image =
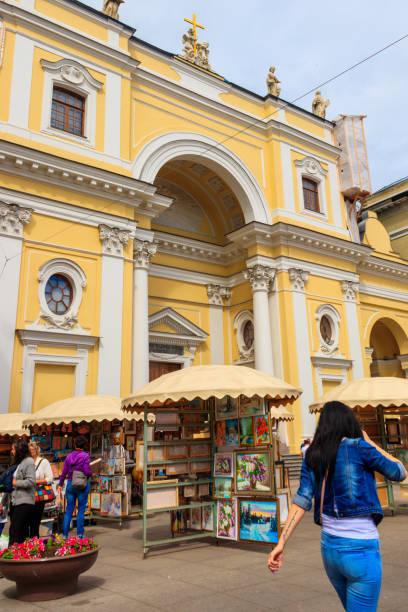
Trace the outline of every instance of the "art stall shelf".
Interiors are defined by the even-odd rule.
[[[212,536],[220,540],[224,539],[270,545],[278,541],[281,527],[280,504],[284,515],[288,513],[290,491],[285,485],[286,470],[281,462],[278,478],[275,469],[275,458],[279,457],[274,440],[272,428],[281,417],[285,420],[293,419],[292,414],[278,406],[291,403],[301,392],[279,380],[248,368],[235,366],[194,366],[187,369],[162,376],[122,402],[123,409],[129,414],[144,414],[144,438],[137,454],[137,468],[143,471],[143,557],[152,547]],[[159,512],[170,512],[169,538],[156,539],[148,521],[149,517]],[[148,410],[155,415],[155,424],[150,424],[146,417]],[[277,480],[283,489],[278,491]],[[203,390],[203,383],[208,385],[208,389]]]

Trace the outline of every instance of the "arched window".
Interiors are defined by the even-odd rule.
[[[85,100],[82,96],[60,87],[54,86],[53,91],[51,117],[51,127],[59,129],[80,136],[84,136],[84,120]]]
[[[45,289],[45,297],[48,307],[52,313],[59,315],[65,314],[69,309],[72,303],[73,295],[73,288],[69,280],[64,276],[60,274],[53,274],[47,281]]]
[[[306,177],[302,177],[302,185],[303,189],[304,205],[305,209],[315,212],[320,212],[319,201],[318,188],[318,184]]]

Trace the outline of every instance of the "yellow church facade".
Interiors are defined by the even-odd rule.
[[[0,172],[1,412],[33,412],[63,397],[86,394],[126,395],[161,373],[192,365],[216,363],[250,365],[303,388],[303,395],[291,408],[296,418],[281,434],[295,452],[300,439],[313,435],[316,417],[307,410],[311,401],[334,385],[363,376],[391,374],[404,377],[408,367],[408,263],[394,253],[375,214],[368,219],[361,240],[341,188],[339,159],[341,155],[335,124],[273,96],[258,96],[184,59],[151,46],[136,37],[133,29],[74,0],[0,0]]]

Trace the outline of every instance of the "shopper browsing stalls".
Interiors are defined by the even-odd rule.
[[[87,444],[87,440],[84,436],[80,435],[75,439],[74,446],[74,450],[66,457],[59,483],[59,491],[62,492],[62,487],[66,478],[68,480],[65,494],[67,502],[63,525],[63,537],[67,538],[72,517],[76,504],[78,504],[77,513],[77,533],[78,537],[84,537],[84,517],[90,488],[90,484],[88,478],[92,476],[92,472],[90,468],[90,456],[84,449]]]
[[[29,444],[29,449],[35,465],[36,481],[37,492],[34,510],[31,514],[31,517],[29,527],[29,538],[39,537],[39,529],[44,510],[45,505],[49,499],[49,495],[46,501],[43,501],[38,495],[38,493],[45,490],[53,495],[52,490],[53,475],[50,463],[46,458],[40,456],[40,447],[37,442],[31,441]],[[47,486],[47,490],[43,488]]]
[[[28,528],[31,516],[34,510],[36,485],[34,461],[30,454],[27,441],[21,437],[13,443],[11,453],[17,468],[14,474],[13,483],[13,490],[11,495],[9,545],[16,543],[23,543],[28,536]]]

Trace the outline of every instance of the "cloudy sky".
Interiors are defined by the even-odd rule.
[[[270,0],[153,0],[127,0],[120,8],[120,20],[136,28],[138,37],[170,52],[179,53],[182,47],[181,38],[187,27],[183,20],[195,11],[199,22],[207,27],[199,36],[201,40],[210,42],[210,61],[213,69],[229,80],[260,94],[266,94],[265,80],[269,65],[274,64],[282,85],[281,97],[289,102],[367,56],[408,33],[408,3],[404,0],[351,0],[320,2],[297,0],[274,2]],[[339,114],[366,114],[365,127],[372,183],[375,190],[408,175],[407,83],[408,43],[406,39],[323,88],[323,94],[331,100],[326,117],[331,120]],[[297,104],[310,110],[313,95],[301,99]],[[100,10],[104,0],[82,0],[89,5]]]

